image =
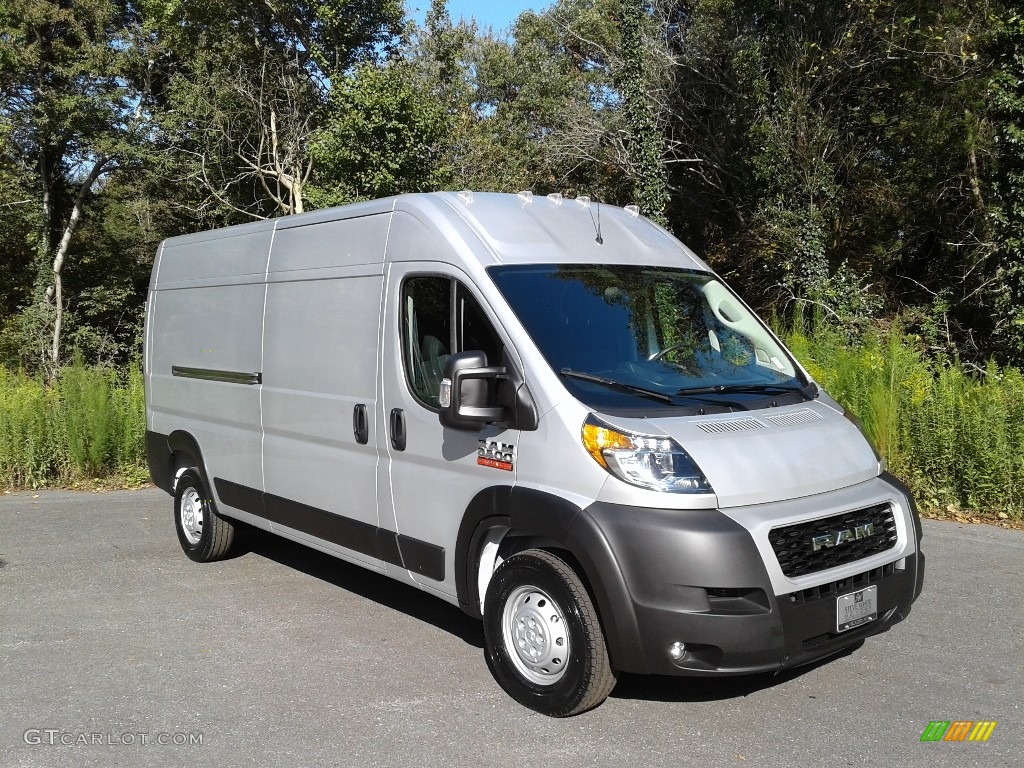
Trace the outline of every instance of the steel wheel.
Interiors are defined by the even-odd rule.
[[[484,603],[485,654],[492,674],[504,690],[523,705],[548,716],[563,717],[577,714],[597,706],[605,700],[616,682],[600,622],[591,597],[579,576],[568,563],[553,552],[536,549],[514,554],[503,561],[495,571],[488,585]]]
[[[505,645],[515,651],[511,656],[511,661],[525,678],[539,685],[550,685],[559,681],[565,674],[567,660],[571,651],[563,613],[555,601],[543,591],[533,586],[523,586],[514,591],[505,602],[502,619],[502,627]]]
[[[204,519],[203,502],[197,490],[190,486],[182,494],[180,506],[180,523],[183,534],[191,545],[198,545],[202,536]]]
[[[187,556],[196,562],[208,562],[221,559],[230,554],[235,537],[235,526],[233,522],[219,515],[202,479],[197,470],[189,469],[178,477],[176,483],[174,521],[180,545]]]

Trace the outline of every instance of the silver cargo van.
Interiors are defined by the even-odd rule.
[[[169,239],[157,253],[148,297],[145,345],[148,460],[154,483],[174,496],[174,521],[184,553],[200,563],[228,555],[239,523],[264,529],[412,585],[483,619],[487,663],[498,683],[519,702],[549,716],[575,715],[604,701],[621,672],[673,675],[737,674],[780,670],[834,654],[905,619],[923,584],[920,522],[908,490],[890,474],[844,409],[826,395],[773,334],[702,260],[635,210],[561,198],[463,192],[409,195]]]

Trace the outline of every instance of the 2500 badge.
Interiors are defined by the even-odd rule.
[[[477,464],[484,466],[510,471],[514,469],[515,451],[515,445],[492,440],[480,439],[478,446]]]

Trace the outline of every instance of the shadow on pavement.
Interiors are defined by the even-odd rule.
[[[483,649],[483,631],[481,622],[466,615],[457,607],[384,575],[347,562],[332,556],[264,531],[247,529],[244,534],[238,554],[252,553],[316,578],[446,631],[466,643],[479,649]]]
[[[624,699],[663,702],[705,702],[744,697],[798,678],[810,671],[851,654],[863,645],[864,639],[836,654],[806,665],[776,673],[765,673],[746,675],[707,677],[681,677],[622,674],[610,697]]]
[[[238,554],[252,553],[313,577],[438,628],[479,649],[483,648],[483,631],[481,622],[466,615],[459,608],[388,577],[272,534],[255,529],[249,529],[244,532]],[[853,653],[863,644],[862,640],[840,653],[804,666],[775,673],[732,676],[700,677],[640,675],[621,673],[611,696],[620,699],[662,702],[698,702],[724,700],[746,696],[798,678],[812,670]]]

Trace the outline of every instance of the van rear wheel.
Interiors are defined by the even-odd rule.
[[[178,478],[175,496],[174,513],[175,526],[180,545],[187,556],[195,562],[209,562],[222,559],[229,554],[235,537],[235,525],[229,520],[220,516],[215,510],[213,501],[195,469],[189,469]]]
[[[485,653],[492,673],[501,687],[518,702],[543,714],[556,717],[572,716],[596,707],[606,699],[616,682],[598,616],[588,593],[575,571],[562,559],[545,550],[528,550],[506,559],[495,571],[488,586],[484,606]]]

